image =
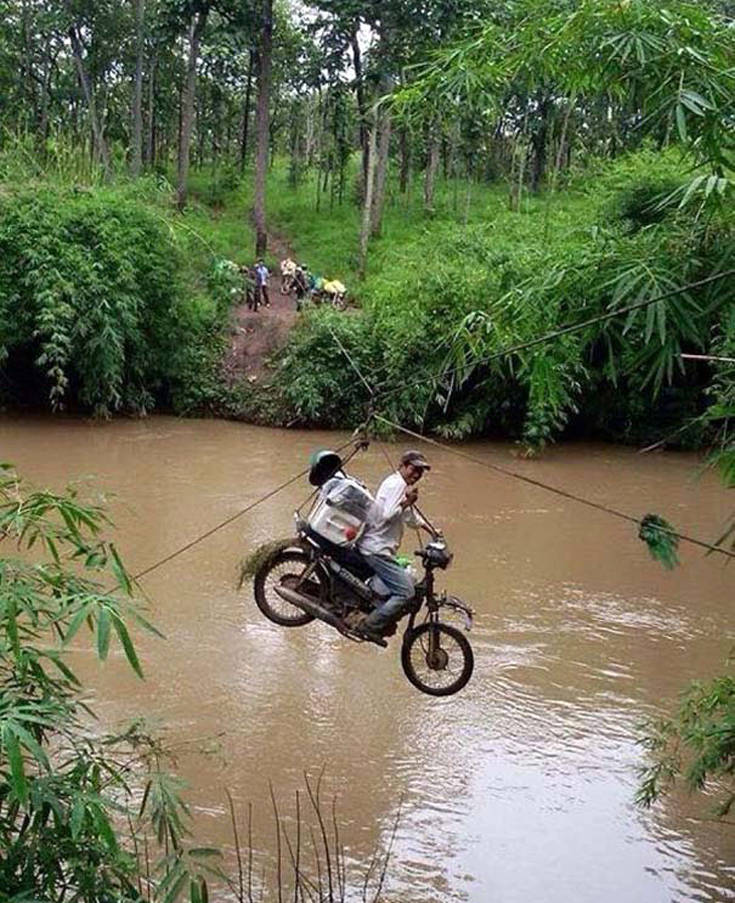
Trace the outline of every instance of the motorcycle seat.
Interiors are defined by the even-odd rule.
[[[355,576],[362,580],[366,580],[373,575],[374,571],[356,549],[338,545],[305,525],[305,533],[312,540],[328,555],[334,559],[337,563],[346,568]]]

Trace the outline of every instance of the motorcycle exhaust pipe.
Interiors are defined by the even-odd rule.
[[[341,620],[332,612],[317,603],[312,599],[305,595],[297,591],[285,586],[274,586],[273,588],[276,594],[286,601],[296,606],[312,616],[324,621],[341,632],[345,633],[345,626]]]

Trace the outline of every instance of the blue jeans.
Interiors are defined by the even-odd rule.
[[[375,573],[384,583],[390,592],[390,597],[373,611],[365,621],[365,626],[379,630],[391,624],[399,618],[403,607],[414,598],[415,588],[413,580],[405,568],[398,564],[394,558],[385,557],[377,555],[363,554],[363,556]]]

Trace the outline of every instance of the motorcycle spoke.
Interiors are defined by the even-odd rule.
[[[445,653],[448,657],[446,662],[443,666],[432,668],[429,659],[429,636],[428,631],[426,636],[421,637],[419,642],[415,643],[411,650],[411,665],[416,675],[425,685],[437,690],[451,686],[457,679],[462,672],[464,661],[462,649],[447,634],[441,634],[437,645],[436,654]]]

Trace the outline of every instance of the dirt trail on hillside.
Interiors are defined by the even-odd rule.
[[[257,312],[249,310],[245,301],[234,308],[231,314],[231,334],[230,347],[223,362],[223,374],[228,384],[233,385],[241,381],[257,382],[267,370],[267,358],[285,344],[288,333],[296,319],[295,297],[283,294],[280,289],[281,279],[278,268],[270,275],[268,287],[270,307],[259,307]],[[277,236],[269,235],[268,249],[279,261],[287,257],[293,257],[293,253],[286,242]]]

